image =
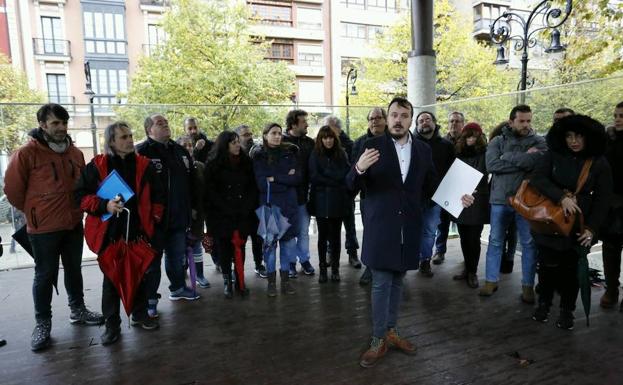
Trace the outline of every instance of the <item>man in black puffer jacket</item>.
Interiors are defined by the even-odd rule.
[[[416,120],[416,137],[430,146],[432,151],[433,161],[438,177],[437,185],[443,178],[454,161],[455,157],[455,152],[454,147],[450,141],[441,137],[439,133],[440,127],[434,114],[430,112],[424,111],[418,114]],[[422,229],[422,236],[420,258],[420,273],[427,277],[432,277],[433,273],[431,269],[430,262],[432,255],[432,251],[438,226],[441,220],[441,207],[431,200],[425,205],[423,211],[424,221]]]

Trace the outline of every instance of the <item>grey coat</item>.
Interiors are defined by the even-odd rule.
[[[547,146],[544,138],[532,132],[524,137],[519,137],[514,134],[508,125],[502,130],[502,134],[494,138],[487,147],[486,158],[486,169],[492,176],[491,182],[490,199],[490,204],[508,204],[508,197],[513,196],[521,183],[528,173],[532,171],[534,167],[543,156],[543,152],[547,150]],[[534,147],[542,151],[529,154],[526,152],[530,147]]]

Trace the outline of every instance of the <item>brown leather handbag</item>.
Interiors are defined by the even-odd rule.
[[[561,205],[552,201],[529,184],[529,179],[524,179],[514,197],[509,197],[509,203],[516,211],[519,214],[528,221],[533,232],[540,234],[569,236],[577,219],[579,219],[581,228],[583,225],[583,217],[582,213],[573,214],[566,216]],[[582,189],[587,179],[592,162],[592,158],[586,160],[580,174],[574,196]]]

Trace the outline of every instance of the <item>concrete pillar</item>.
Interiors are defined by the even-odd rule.
[[[436,93],[435,89],[436,81],[436,63],[435,52],[433,48],[433,0],[411,0],[411,17],[412,49],[409,53],[408,58],[408,74],[407,82],[408,92],[407,96],[417,110],[418,106],[434,104],[436,100]]]

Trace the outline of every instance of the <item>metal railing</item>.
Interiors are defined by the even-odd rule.
[[[37,38],[33,38],[33,51],[35,55],[43,55],[65,57],[71,57],[70,41],[66,40],[54,39]]]

